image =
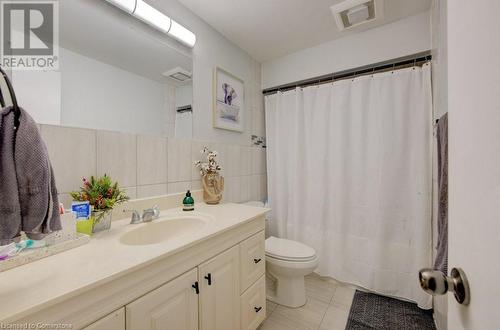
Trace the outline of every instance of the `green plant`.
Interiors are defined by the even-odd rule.
[[[79,191],[71,192],[71,197],[76,201],[88,201],[93,207],[93,211],[110,211],[114,206],[129,200],[129,197],[118,187],[118,183],[112,181],[110,177],[106,175],[96,179],[92,175],[88,181],[86,178],[82,178],[83,184]]]

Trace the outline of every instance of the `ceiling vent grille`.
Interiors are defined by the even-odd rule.
[[[345,30],[383,17],[383,0],[347,0],[332,6],[330,8],[340,31]]]
[[[180,83],[184,83],[190,81],[192,77],[192,73],[180,67],[177,67],[173,69],[165,72],[164,71],[163,75],[175,81]]]

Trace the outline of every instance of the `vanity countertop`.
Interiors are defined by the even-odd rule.
[[[130,219],[124,219],[113,222],[111,230],[94,235],[89,243],[83,246],[0,273],[0,321],[13,321],[35,312],[49,305],[55,304],[119,277],[159,259],[169,256],[186,249],[213,236],[261,216],[266,213],[268,209],[231,203],[216,205],[210,205],[198,203],[194,212],[182,212],[180,208],[169,209],[161,211],[161,218],[180,214],[187,215],[206,215],[212,219],[203,228],[182,236],[173,238],[156,244],[144,245],[126,245],[120,242],[120,238],[124,233],[149,224],[129,225]]]

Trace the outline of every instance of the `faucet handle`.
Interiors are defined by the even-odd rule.
[[[160,209],[158,205],[154,205],[152,209],[153,211],[153,219],[158,219],[160,216]]]
[[[137,210],[129,209],[124,209],[123,212],[132,212],[132,214],[130,224],[137,224],[142,222],[141,216]]]

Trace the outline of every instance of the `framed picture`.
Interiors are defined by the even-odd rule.
[[[242,132],[244,131],[244,117],[245,113],[244,100],[244,81],[224,70],[218,67],[214,69],[213,96],[213,126],[216,128]]]

